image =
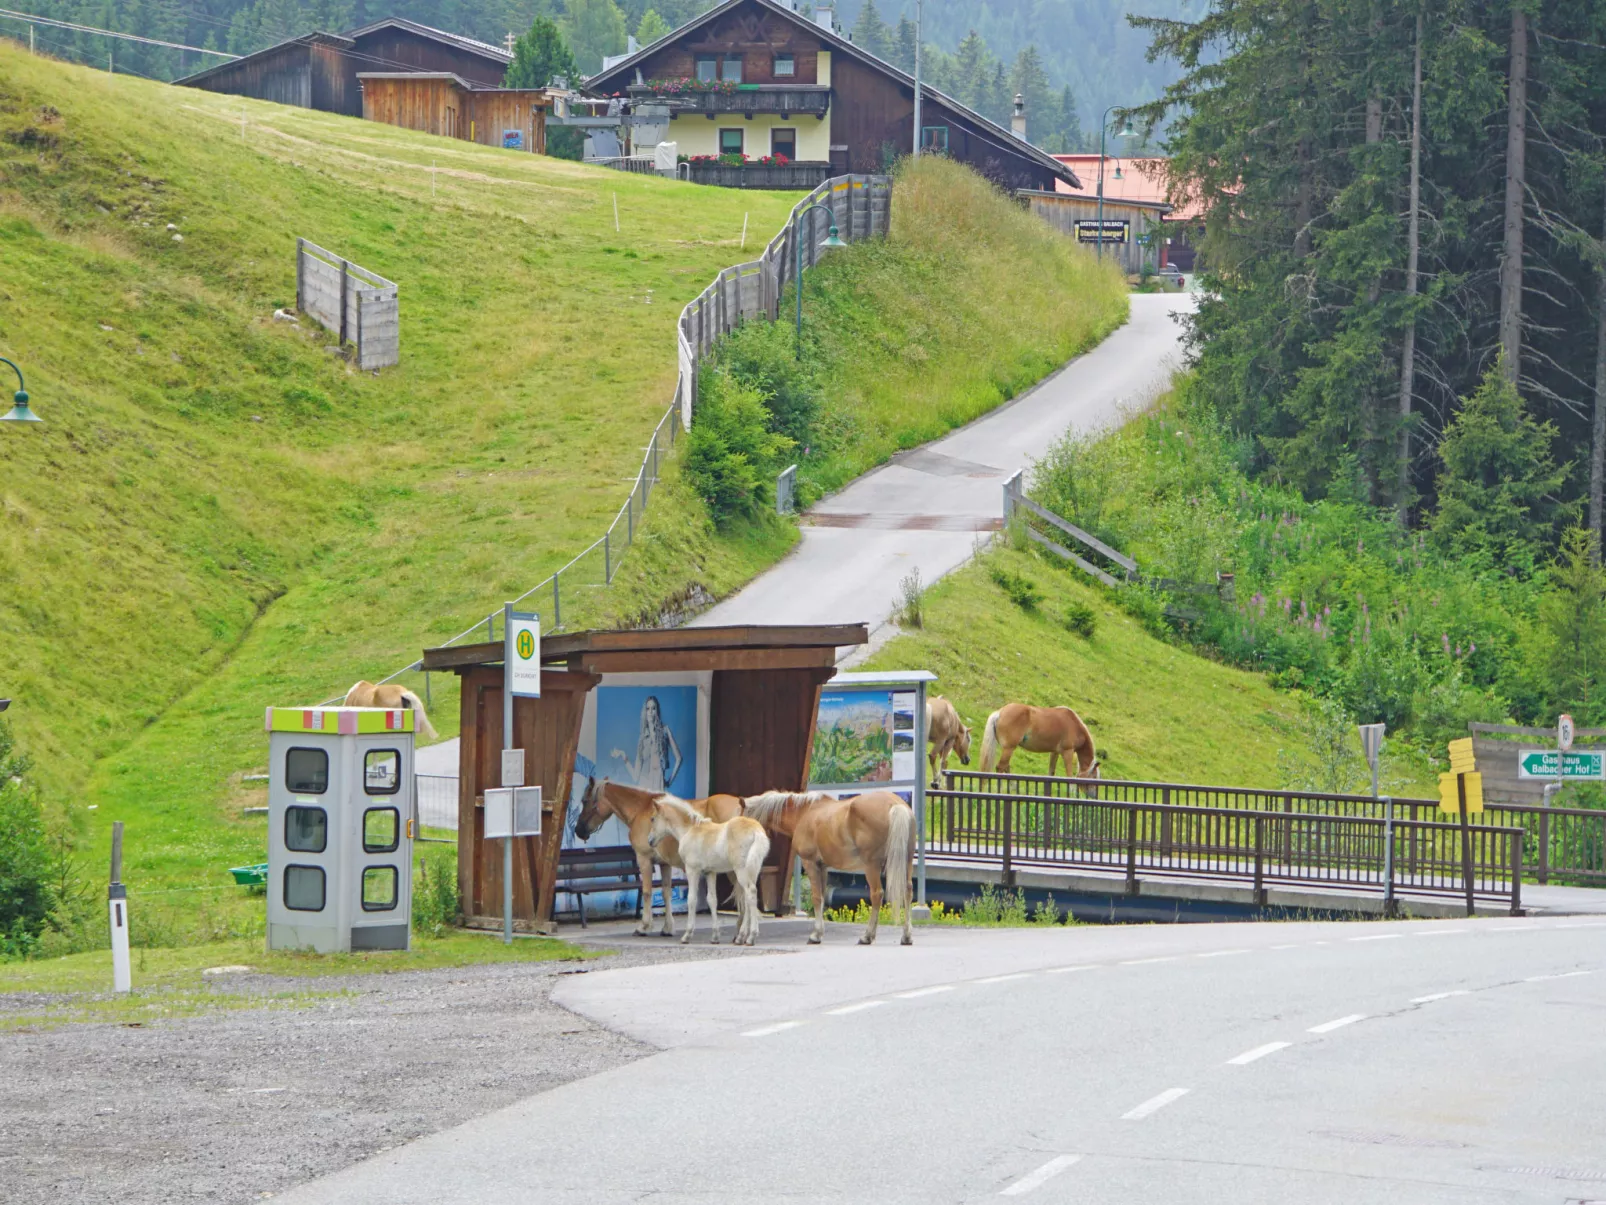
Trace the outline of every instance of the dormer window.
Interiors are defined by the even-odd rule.
[[[793,77],[795,73],[795,62],[793,54],[787,53],[785,54],[776,54],[774,58],[773,73],[776,78]]]

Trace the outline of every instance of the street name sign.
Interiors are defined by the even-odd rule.
[[[1606,781],[1606,751],[1577,750],[1559,754],[1557,750],[1520,750],[1518,758],[1519,778],[1525,780]]]

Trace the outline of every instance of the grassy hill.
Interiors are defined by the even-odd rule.
[[[23,365],[43,426],[0,432],[0,687],[48,802],[66,805],[87,833],[81,863],[97,876],[111,819],[128,822],[127,876],[144,902],[135,915],[149,943],[250,932],[261,912],[221,878],[222,867],[261,858],[263,823],[240,812],[262,794],[240,780],[262,763],[261,706],[320,700],[405,663],[543,577],[599,534],[621,501],[674,384],[673,324],[681,306],[722,267],[752,254],[782,222],[795,196],[699,188],[61,65],[0,43],[0,351]],[[872,414],[881,456],[1009,397],[1064,350],[1083,347],[1120,319],[1114,292],[1079,310],[1053,301],[1082,278],[994,254],[993,279],[966,291],[935,271],[892,290],[883,279],[944,257],[943,237],[914,229],[909,253],[837,252],[846,288],[834,309],[805,298],[827,362],[854,361],[839,380],[897,379],[905,417]],[[693,585],[721,595],[785,552],[795,533],[779,522],[716,527],[672,468],[612,589],[564,608],[568,624],[642,620]],[[355,370],[319,329],[272,319],[294,300],[294,240],[299,234],[401,284],[402,364],[374,375]],[[897,338],[859,347],[868,308],[894,296],[907,322]],[[923,211],[958,244],[965,236],[969,193]],[[455,681],[434,677],[432,709],[443,732],[455,730]],[[1029,333],[1013,342],[973,338],[1003,325]],[[1003,229],[1008,201],[990,194]],[[959,273],[981,258],[953,254]]]

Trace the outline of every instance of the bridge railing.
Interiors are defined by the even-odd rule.
[[[999,864],[1007,884],[1020,867],[1089,868],[1124,872],[1126,890],[1136,892],[1138,874],[1234,880],[1251,883],[1261,902],[1269,885],[1324,886],[1396,896],[1450,897],[1506,904],[1513,915],[1520,912],[1525,833],[1519,827],[1396,818],[1393,822],[1371,815],[1273,810],[1242,806],[1205,806],[1121,797],[1120,787],[1156,785],[1057,779],[1073,790],[1096,791],[1098,796],[945,789],[927,791],[926,856],[931,859]]]
[[[1536,881],[1606,886],[1606,810],[1553,807],[1525,804],[1487,803],[1477,822],[1487,826],[1522,829],[1524,836],[1523,864]],[[1387,804],[1369,796],[1131,780],[1102,780],[1097,784],[1100,798],[1255,810],[1293,814],[1314,814],[1385,819]],[[1061,797],[1085,793],[1089,783],[1071,778],[964,770],[948,770],[946,784],[950,790],[1011,795]],[[1449,819],[1434,799],[1394,798],[1394,816],[1400,821],[1425,822]],[[1421,847],[1426,830],[1412,830],[1415,834],[1396,850],[1404,866],[1415,866],[1431,854]]]

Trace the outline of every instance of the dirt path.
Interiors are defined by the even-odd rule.
[[[257,1200],[380,1151],[651,1053],[653,1048],[609,1031],[549,1002],[552,988],[566,975],[675,959],[750,956],[745,950],[648,945],[590,961],[505,964],[433,971],[312,979],[243,974],[221,979],[211,990],[272,998],[276,993],[345,992],[298,1007],[250,1008],[140,1026],[82,1024],[0,1034],[0,1201],[13,1205],[84,1202],[157,1205],[190,1200],[226,1203]],[[39,996],[0,996],[0,1017],[38,1012]]]

